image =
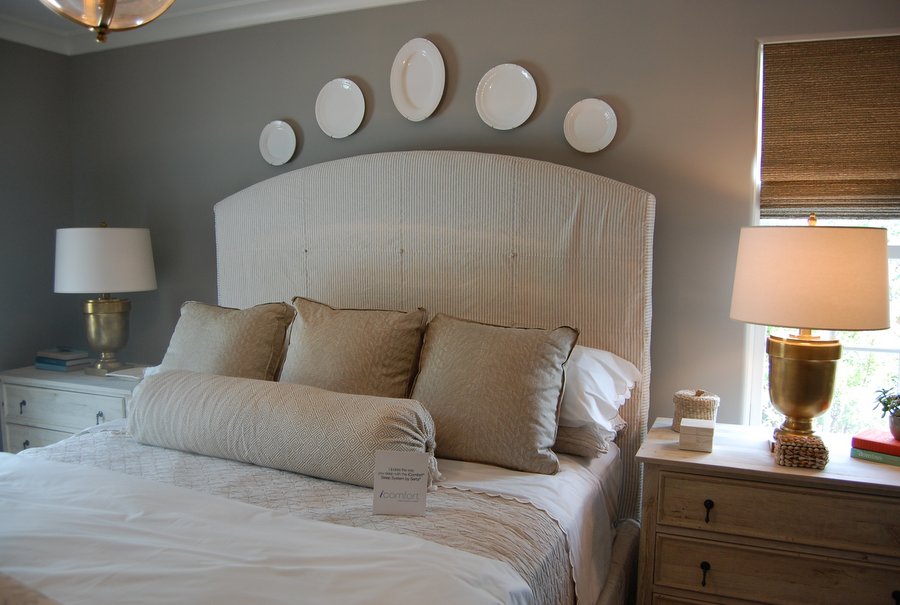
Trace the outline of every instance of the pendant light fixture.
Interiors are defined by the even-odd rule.
[[[97,33],[97,42],[105,42],[108,31],[119,31],[137,28],[154,20],[167,10],[176,0],[40,0],[43,4],[54,12]]]

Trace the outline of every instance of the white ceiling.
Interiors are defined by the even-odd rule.
[[[154,22],[135,30],[110,33],[106,44],[98,44],[90,31],[55,14],[37,0],[0,0],[0,38],[67,55],[72,55],[109,49],[273,22],[341,12],[371,7],[412,2],[419,0],[176,0],[173,6]]]

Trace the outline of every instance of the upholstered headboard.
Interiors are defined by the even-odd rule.
[[[644,376],[621,414],[630,426],[618,439],[625,467],[620,516],[637,517],[640,495],[640,473],[634,457],[647,429],[650,365],[651,266],[655,200],[652,195],[634,187],[576,169],[518,157],[455,151],[413,151],[364,155],[306,167],[260,182],[218,203],[215,207],[219,304],[239,308],[303,295],[339,307],[401,309],[426,308],[430,315],[438,312],[503,325],[553,327],[566,324],[580,329],[579,344],[609,350],[633,362]]]

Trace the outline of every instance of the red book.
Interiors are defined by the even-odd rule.
[[[852,437],[851,444],[854,448],[883,453],[894,456],[900,456],[900,441],[894,439],[890,432],[873,429],[865,429],[858,434]]]

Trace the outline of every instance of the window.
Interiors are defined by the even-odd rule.
[[[838,339],[843,346],[831,408],[816,421],[816,431],[854,433],[869,426],[883,429],[886,425],[874,403],[877,389],[891,387],[900,390],[900,144],[900,35],[889,36],[764,44],[762,50],[760,125],[760,225],[804,225],[811,211],[819,216],[819,225],[887,227],[888,231],[892,328],[883,331],[818,333],[821,337]],[[796,330],[754,327],[750,393],[750,422],[778,426],[784,417],[772,407],[768,395],[768,364],[765,348],[766,334],[786,335]]]

